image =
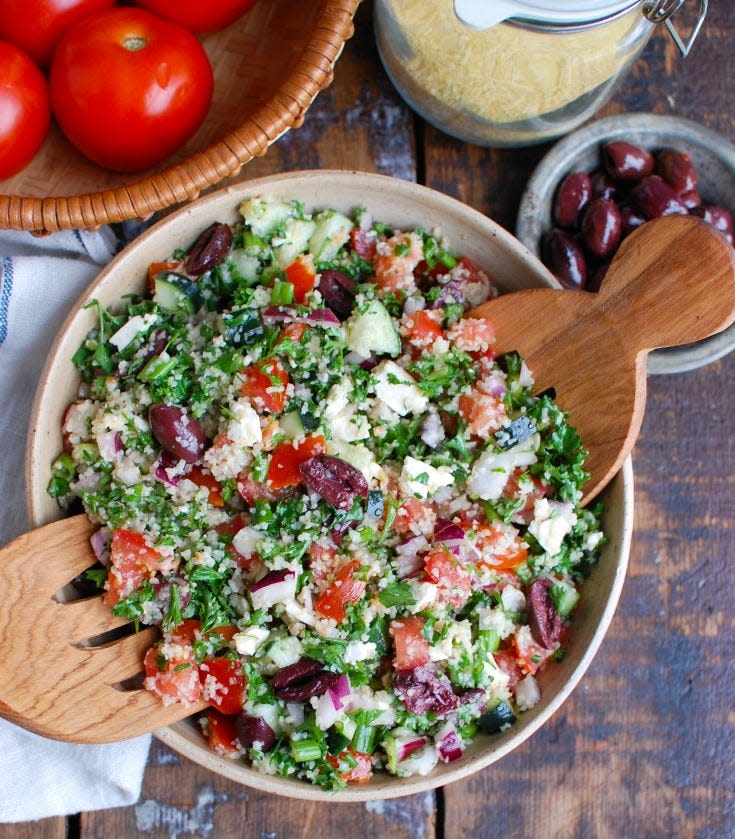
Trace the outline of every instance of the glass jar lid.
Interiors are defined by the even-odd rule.
[[[562,25],[582,24],[601,20],[618,14],[637,5],[640,0],[564,0],[454,0],[455,12],[460,20],[472,27],[483,29],[511,19],[537,24]]]

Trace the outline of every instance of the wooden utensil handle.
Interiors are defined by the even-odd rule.
[[[735,321],[735,251],[719,232],[698,218],[687,216],[670,216],[648,222],[624,240],[607,273],[598,297],[596,309],[617,330],[624,334],[626,346],[636,351],[687,344],[701,340],[726,328]]]

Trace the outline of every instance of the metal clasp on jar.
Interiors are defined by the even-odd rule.
[[[686,41],[682,39],[673,22],[672,17],[684,4],[687,0],[650,0],[643,5],[643,14],[650,21],[654,23],[664,23],[678,49],[683,57],[687,57],[702,27],[708,8],[708,0],[699,0],[699,7],[696,20]]]

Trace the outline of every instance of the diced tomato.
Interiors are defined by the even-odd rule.
[[[264,480],[263,482],[255,481],[244,473],[237,478],[237,490],[249,506],[254,506],[257,501],[262,501],[275,502],[288,495],[288,488],[277,490],[273,490]]]
[[[189,704],[199,701],[202,697],[202,693],[198,670],[191,646],[186,644],[176,644],[176,657],[169,659],[164,658],[162,651],[162,644],[149,648],[144,658],[144,668],[146,677],[144,681],[145,688],[166,700]]]
[[[303,438],[296,442],[284,442],[277,445],[272,453],[267,475],[268,484],[273,490],[294,486],[302,482],[299,466],[317,454],[326,452],[326,440],[320,433]]]
[[[218,534],[233,537],[244,527],[251,523],[249,518],[245,513],[240,513],[226,521],[217,525],[214,529]],[[257,554],[246,556],[238,552],[231,542],[225,546],[225,551],[230,554],[240,567],[251,572],[260,560]],[[253,487],[259,487],[262,485],[252,482]]]
[[[462,566],[454,555],[446,547],[434,547],[429,553],[425,561],[425,572],[428,579],[437,585],[438,589],[437,597],[442,602],[449,603],[457,608],[463,605],[471,593],[472,587],[472,580],[468,571]]]
[[[501,398],[485,393],[473,388],[470,392],[461,394],[458,401],[458,408],[460,416],[466,421],[472,433],[477,436],[485,438],[500,428],[506,413],[506,406]]]
[[[296,303],[301,304],[305,303],[307,294],[314,289],[316,281],[316,274],[311,257],[302,256],[285,268],[284,271],[287,281],[294,286],[294,299]]]
[[[208,638],[216,635],[221,637],[228,641],[232,639],[234,635],[237,631],[237,627],[233,624],[225,624],[214,627],[203,634],[201,631],[201,621],[197,619],[186,619],[177,627],[171,632],[171,637],[174,642],[179,643],[190,643],[201,638]]]
[[[155,279],[159,274],[169,272],[177,272],[181,270],[181,262],[167,261],[165,262],[155,262],[150,264],[148,268],[148,279],[149,287],[152,292],[155,291]]]
[[[422,501],[414,496],[410,495],[403,499],[392,525],[392,529],[398,534],[411,534],[428,533],[432,531],[436,515],[433,507],[430,503]]]
[[[370,780],[373,772],[372,761],[371,755],[363,752],[359,752],[350,747],[338,755],[327,754],[327,761],[337,770],[341,779],[349,783],[362,783]],[[351,765],[354,760],[355,766]]]
[[[509,678],[509,687],[512,691],[518,682],[523,678],[523,673],[520,668],[514,651],[510,648],[506,648],[493,653],[493,657],[500,670],[504,672]]]
[[[408,326],[408,338],[410,342],[418,346],[425,347],[429,345],[443,334],[440,321],[441,315],[441,310],[428,310],[424,309],[417,312],[411,316]]]
[[[284,325],[276,342],[276,346],[286,339],[290,339],[297,343],[300,343],[308,327],[308,325],[304,323],[298,323],[295,322]]]
[[[312,542],[309,546],[308,550],[309,560],[309,569],[311,572],[313,581],[318,587],[322,587],[331,578],[333,569],[336,563],[336,550],[333,548],[325,547],[318,542]]]
[[[104,598],[105,605],[113,606],[136,590],[144,580],[161,569],[163,557],[160,553],[148,545],[143,534],[123,528],[113,530],[110,548],[110,568]]]
[[[377,232],[371,229],[366,230],[359,227],[353,227],[350,233],[350,243],[353,250],[360,258],[369,262],[373,260],[376,254],[377,248]]]
[[[250,521],[248,516],[243,513],[238,513],[227,520],[216,525],[214,529],[219,535],[224,535],[234,537],[239,530],[248,525]]]
[[[490,320],[486,318],[463,318],[452,324],[447,333],[447,338],[459,349],[466,352],[476,352],[483,353],[495,345],[495,330]]]
[[[429,650],[429,643],[422,633],[425,623],[425,619],[419,616],[408,616],[392,621],[390,627],[390,633],[393,639],[395,651],[394,665],[397,670],[410,670],[428,663],[430,659]]]
[[[314,600],[314,607],[322,616],[333,619],[339,623],[346,618],[345,606],[359,601],[365,591],[366,583],[361,580],[354,579],[354,573],[360,565],[359,561],[353,560],[341,569],[336,575],[334,584],[327,589]]]
[[[512,639],[517,655],[518,666],[523,674],[534,674],[555,651],[557,645],[552,649],[548,649],[540,645],[534,640],[529,627],[525,626],[516,630]]]
[[[464,257],[459,260],[459,265],[463,269],[462,273],[464,282],[475,283],[481,282],[484,283],[488,281],[488,275],[473,261],[466,257]]]
[[[206,713],[208,724],[207,738],[210,748],[220,753],[231,752],[235,752],[239,750],[239,746],[237,730],[235,718],[221,713],[213,708],[209,708]]]
[[[206,487],[209,491],[208,500],[211,505],[218,508],[224,507],[224,501],[222,493],[222,486],[218,480],[210,473],[204,471],[200,465],[195,465],[190,468],[185,477],[200,487]]]
[[[481,559],[476,563],[493,571],[513,571],[527,558],[528,550],[519,533],[511,526],[499,521],[476,527],[475,544],[482,554]]]
[[[533,518],[535,501],[546,497],[550,490],[549,486],[536,476],[528,474],[522,483],[520,479],[525,470],[518,466],[510,475],[502,494],[504,498],[509,499],[524,498],[524,503],[513,515],[513,520],[525,524],[529,524]]]
[[[282,412],[287,401],[286,388],[290,381],[287,372],[277,358],[271,358],[263,361],[258,364],[244,368],[241,372],[243,379],[241,390],[242,395],[247,396],[254,402],[256,407],[274,413]]]
[[[199,667],[199,678],[202,685],[202,696],[218,710],[224,714],[236,714],[242,710],[244,699],[243,694],[245,683],[241,661],[223,657],[205,659]]]

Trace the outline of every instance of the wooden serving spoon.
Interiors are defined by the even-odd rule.
[[[519,350],[533,372],[539,391],[552,385],[590,452],[588,467],[592,475],[586,499],[591,499],[608,483],[630,451],[640,428],[645,402],[646,354],[650,349],[698,341],[735,322],[735,256],[731,245],[699,219],[676,216],[648,223],[626,239],[614,260],[599,294],[542,289],[524,291],[502,296],[475,309],[470,315],[490,316],[497,332],[499,352]],[[123,683],[139,674],[144,653],[157,637],[154,628],[105,642],[104,633],[126,626],[126,621],[114,617],[99,597],[65,603],[57,595],[70,581],[96,561],[88,540],[94,528],[83,515],[56,522],[25,534],[0,551],[0,715],[45,736],[63,740],[94,743],[129,738],[173,723],[206,706],[162,705],[157,697],[145,690],[122,690]]]
[[[534,378],[536,393],[554,387],[556,401],[567,413],[589,454],[584,464],[591,477],[585,486],[584,504],[589,502],[608,484],[632,450],[641,426],[646,400],[646,360],[649,350],[697,342],[721,331],[735,322],[735,251],[718,232],[698,218],[677,215],[654,220],[642,226],[623,241],[608,270],[599,293],[532,288],[496,298],[470,311],[467,316],[489,317],[495,328],[497,354],[516,350],[523,356]]]

